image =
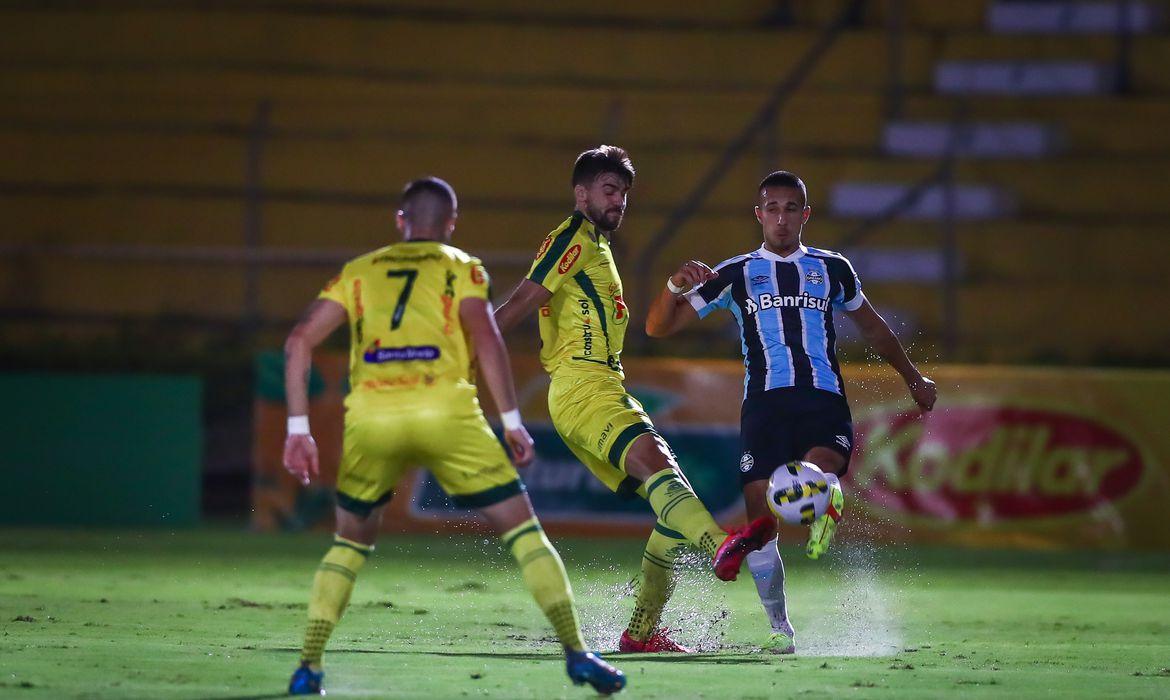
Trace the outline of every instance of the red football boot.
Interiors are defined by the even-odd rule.
[[[637,641],[630,636],[628,629],[623,632],[619,644],[619,651],[626,652],[657,653],[661,652],[684,653],[694,653],[694,650],[678,644],[669,638],[669,630],[661,628],[655,631],[646,641]]]
[[[749,524],[730,533],[719,547],[713,560],[713,567],[716,577],[727,582],[736,580],[744,558],[751,552],[760,549],[771,539],[775,532],[775,519],[767,516],[758,519]]]

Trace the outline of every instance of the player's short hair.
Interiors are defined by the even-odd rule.
[[[572,186],[581,185],[589,186],[603,173],[613,173],[625,179],[628,186],[632,186],[635,176],[635,171],[627,151],[621,147],[603,144],[595,148],[582,152],[577,158],[574,165],[572,175]]]
[[[767,188],[771,186],[780,186],[798,189],[801,193],[803,203],[806,207],[808,203],[807,189],[805,183],[794,173],[787,171],[779,170],[771,173],[764,178],[760,183],[757,192],[761,193]]]
[[[404,218],[420,227],[438,227],[444,225],[457,210],[457,197],[452,187],[445,181],[436,177],[424,177],[410,182],[404,187],[400,200],[400,210]]]

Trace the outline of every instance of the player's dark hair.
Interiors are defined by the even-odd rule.
[[[404,187],[400,200],[400,209],[404,218],[417,226],[428,228],[435,228],[443,226],[457,210],[457,197],[452,187],[445,181],[436,177],[425,177],[410,182]]]
[[[758,193],[762,193],[767,187],[774,186],[779,186],[797,189],[801,192],[802,199],[804,206],[808,205],[807,189],[805,184],[798,176],[791,172],[781,170],[772,172],[761,181],[758,188]]]
[[[621,147],[609,145],[601,145],[596,148],[582,152],[575,161],[572,174],[572,185],[591,185],[601,174],[612,173],[624,178],[628,186],[632,186],[635,176],[635,171],[627,151]]]

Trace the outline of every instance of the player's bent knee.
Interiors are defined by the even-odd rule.
[[[363,500],[349,495],[339,490],[336,492],[337,510],[339,514],[343,512],[359,519],[366,519],[376,511],[380,513],[382,507],[392,499],[394,493],[393,489],[390,489],[374,500]]]
[[[679,466],[665,440],[655,433],[647,432],[637,437],[631,444],[625,457],[624,465],[626,473],[644,482],[648,477],[665,469],[673,469],[678,470]]]
[[[375,544],[380,527],[384,505],[375,506],[359,514],[339,505],[335,512],[336,526],[336,534],[346,539],[368,545]]]
[[[804,461],[810,462],[820,468],[823,472],[836,474],[838,476],[844,476],[847,470],[848,465],[848,461],[846,457],[833,449],[825,447],[816,447],[811,449],[805,454]]]
[[[526,492],[521,492],[497,503],[477,509],[488,521],[493,530],[502,535],[523,523],[536,517]]]

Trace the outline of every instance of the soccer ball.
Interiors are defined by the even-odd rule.
[[[790,524],[811,525],[815,519],[825,514],[829,504],[828,483],[824,474],[815,464],[802,461],[793,461],[778,467],[769,480],[766,497],[769,507],[778,519]]]

